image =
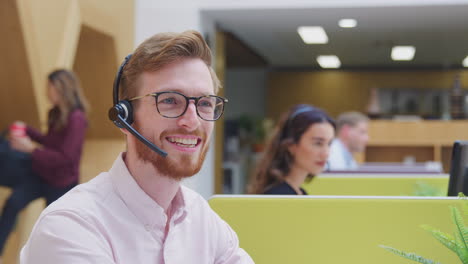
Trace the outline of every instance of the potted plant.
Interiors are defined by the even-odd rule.
[[[253,152],[263,152],[265,144],[273,128],[273,121],[268,118],[261,118],[248,115],[243,115],[238,119],[239,124],[241,141],[245,144],[248,144]]]
[[[453,236],[436,229],[427,225],[422,225],[422,228],[428,231],[441,243],[456,254],[460,258],[461,263],[466,264],[468,263],[468,228],[465,224],[463,216],[468,216],[468,200],[460,193],[461,198],[465,200],[463,204],[463,210],[464,214],[462,215],[457,207],[450,206],[452,219],[455,225],[455,231]],[[416,262],[427,264],[439,264],[441,263],[423,257],[415,253],[410,253],[384,245],[379,246],[399,256],[412,260]]]
[[[266,142],[270,135],[273,128],[273,122],[272,120],[268,118],[263,118],[265,119],[257,119],[255,123],[253,139],[252,150],[255,152],[263,152]]]

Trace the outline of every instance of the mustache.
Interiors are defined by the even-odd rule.
[[[206,138],[206,135],[199,129],[189,132],[183,129],[179,129],[181,128],[177,129],[176,129],[164,131],[162,132],[160,138],[162,139],[172,134],[176,134],[190,136],[194,136],[199,137],[203,140],[207,139]]]

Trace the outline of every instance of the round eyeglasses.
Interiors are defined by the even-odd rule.
[[[196,97],[188,97],[181,93],[173,91],[167,91],[163,92],[159,92],[131,98],[127,101],[133,101],[149,96],[154,96],[156,103],[156,107],[159,114],[167,118],[176,118],[184,115],[188,107],[190,100],[194,100],[197,114],[201,119],[208,121],[216,121],[221,117],[224,111],[224,107],[228,100],[219,96],[211,95]]]

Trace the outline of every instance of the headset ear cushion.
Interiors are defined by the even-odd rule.
[[[133,121],[134,121],[133,116],[133,108],[131,102],[127,100],[122,100],[118,103],[125,109],[126,114],[124,118],[126,122],[130,125],[132,125]]]

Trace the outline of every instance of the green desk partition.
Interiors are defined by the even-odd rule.
[[[455,255],[441,244],[426,231],[419,227],[424,223],[446,232],[452,233],[454,226],[451,221],[450,205],[460,206],[462,201],[451,197],[428,198],[420,197],[403,197],[299,196],[220,196],[210,199],[209,204],[238,234],[241,247],[245,249],[258,264],[283,264],[287,263],[330,264],[346,263],[365,264],[385,264],[414,263],[395,255],[379,247],[381,244],[416,253],[446,264],[460,263]]]
[[[448,182],[449,178],[447,174],[439,175],[411,175],[397,174],[377,174],[373,175],[365,174],[353,174],[331,175],[328,174],[324,175],[319,175],[310,182],[304,184],[303,187],[309,195],[356,195],[365,196],[369,195],[374,196],[413,196],[417,195],[432,196],[446,196],[448,188]]]

